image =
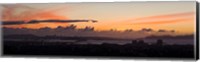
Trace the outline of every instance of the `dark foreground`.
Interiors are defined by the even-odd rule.
[[[193,45],[156,45],[158,44],[150,45],[144,43],[142,44],[127,44],[123,45],[111,44],[99,44],[101,45],[93,44],[78,44],[63,42],[47,42],[29,41],[4,41],[3,45],[3,54],[6,55],[47,55],[66,56],[109,56],[107,57],[111,56],[130,57],[150,57],[169,58],[194,58],[194,50]]]

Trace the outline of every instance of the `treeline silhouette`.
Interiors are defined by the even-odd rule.
[[[152,57],[175,58],[194,58],[194,46],[192,45],[175,45],[177,44],[171,45],[165,44],[162,39],[159,39],[155,42],[157,43],[151,44],[145,43],[144,40],[132,40],[132,43],[128,43],[123,45],[117,44],[104,43],[102,44],[78,44],[75,42],[48,42],[44,40],[38,41],[33,39],[41,39],[40,38],[39,36],[38,38],[36,37],[34,38],[34,36],[26,35],[28,36],[23,36],[20,38],[29,38],[33,40],[22,40],[18,41],[12,40],[3,40],[3,54],[8,55],[50,55],[69,56],[109,56],[128,57]],[[4,36],[4,39],[19,38],[21,37],[19,36],[7,36],[9,37]],[[83,40],[79,40],[80,38],[78,37],[73,38],[76,39],[80,41],[85,41]],[[48,39],[53,38],[47,36]]]

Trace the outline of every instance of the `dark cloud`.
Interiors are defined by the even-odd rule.
[[[28,22],[20,21],[3,21],[2,24],[5,25],[14,25],[27,24],[31,24],[44,23],[68,23],[81,22],[90,22],[90,21],[94,23],[98,21],[96,20],[32,20]]]
[[[3,21],[2,24],[5,25],[14,25],[25,24],[25,22],[23,21]]]
[[[158,32],[172,32],[172,33],[176,31],[174,30],[169,30],[159,29]]]
[[[171,30],[170,32],[177,32],[175,30]]]
[[[154,30],[150,28],[144,28],[140,31],[147,32],[152,32]]]
[[[168,32],[166,30],[160,29],[159,28],[158,32]]]
[[[173,30],[170,30],[160,29],[157,31],[154,30],[150,28],[143,28],[139,31],[144,32],[154,32],[152,31],[163,33],[169,32],[173,33],[177,31]]]

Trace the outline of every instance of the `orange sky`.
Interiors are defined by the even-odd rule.
[[[163,5],[152,3],[151,5],[150,3],[146,4],[148,6],[144,6],[142,2],[141,4],[127,4],[129,6],[122,7],[126,4],[121,5],[118,4],[116,5],[105,4],[100,6],[100,5],[89,4],[65,5],[64,4],[60,5],[61,6],[67,6],[67,8],[57,8],[58,6],[55,5],[39,4],[39,8],[38,6],[33,4],[31,5],[13,5],[15,6],[9,5],[3,5],[2,20],[5,21],[20,21],[18,20],[28,21],[38,19],[36,20],[56,19],[60,20],[81,19],[91,19],[98,20],[98,22],[96,23],[87,23],[83,22],[77,23],[45,23],[33,24],[13,25],[5,25],[5,27],[21,28],[23,27],[36,29],[37,28],[48,27],[55,28],[58,26],[63,26],[65,27],[69,25],[69,24],[73,24],[77,25],[78,28],[83,28],[86,26],[91,26],[95,27],[95,30],[108,30],[112,29],[123,30],[128,29],[139,30],[143,28],[151,28],[155,30],[163,29],[170,30],[174,30],[180,32],[181,34],[186,33],[193,33],[195,26],[194,28],[195,13],[194,9],[189,8],[191,7],[193,3],[170,3],[175,6],[169,6]],[[149,10],[143,11],[146,9],[151,9],[150,8],[159,9],[153,11]],[[64,12],[59,10],[67,10],[65,9],[69,10],[70,9],[74,11],[66,11]],[[99,9],[104,9],[102,8],[108,8],[105,10],[101,10]],[[184,6],[182,5],[187,5],[186,4],[191,6]],[[135,11],[137,10],[142,10],[140,11]],[[131,5],[133,5],[133,9]],[[166,3],[165,3],[163,4],[168,4]],[[125,10],[122,9],[127,9]],[[119,13],[118,15],[116,14]]]
[[[74,23],[78,25],[79,25],[80,28],[84,28],[86,25],[90,25],[95,26],[96,30],[108,30],[112,29],[123,30],[130,29],[137,30],[141,30],[143,28],[151,28],[155,30],[164,29],[170,30],[174,30],[178,32],[179,33],[183,34],[184,33],[190,34],[194,32],[194,28],[195,22],[194,23],[195,17],[195,13],[193,12],[183,12],[185,13],[165,14],[161,15],[149,16],[137,18],[128,19],[120,20],[111,20],[113,21],[108,20],[105,22],[98,22],[97,24],[89,23]]]

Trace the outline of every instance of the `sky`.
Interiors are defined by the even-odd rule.
[[[114,29],[121,31],[127,29],[140,30],[143,28],[150,28],[154,30],[164,29],[167,30],[174,30],[179,34],[189,34],[194,33],[195,25],[195,10],[195,6],[196,2],[128,2],[130,3],[125,2],[123,3],[61,3],[57,4],[59,3],[33,4],[5,4],[1,5],[2,20],[3,22],[12,21],[21,21],[28,22],[32,20],[52,20],[50,19],[57,20],[95,20],[99,21],[95,23],[89,22],[65,23],[44,23],[30,24],[10,25],[4,25],[2,26],[16,28],[20,28],[24,27],[29,28],[36,29],[44,27],[48,27],[55,28],[59,26],[63,26],[63,27],[67,26],[71,24],[77,25],[78,28],[83,28],[87,26],[91,26],[96,28],[94,29],[98,31]]]

